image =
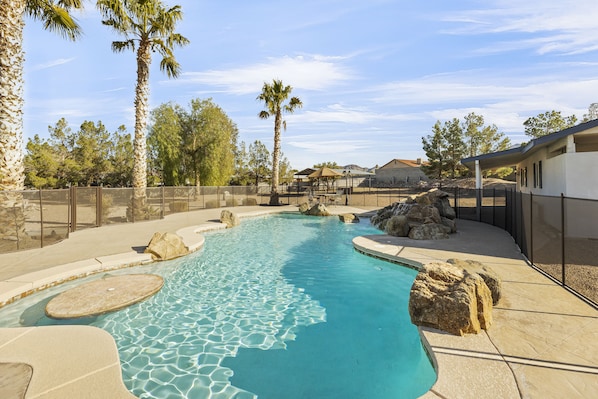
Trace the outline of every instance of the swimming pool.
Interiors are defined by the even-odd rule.
[[[407,307],[409,289],[416,275],[415,271],[362,255],[353,250],[351,240],[355,236],[379,232],[364,221],[358,224],[342,224],[335,218],[319,218],[296,215],[283,215],[246,220],[237,228],[206,234],[205,249],[181,259],[118,271],[110,274],[149,272],[165,276],[165,285],[159,293],[146,301],[115,313],[76,321],[100,327],[110,332],[117,342],[125,384],[139,398],[290,398],[360,398],[381,399],[414,398],[428,391],[437,377],[422,347],[416,327],[410,323]],[[66,324],[44,317],[43,308],[52,297],[76,284],[82,284],[80,280],[44,291],[0,310],[0,326]]]

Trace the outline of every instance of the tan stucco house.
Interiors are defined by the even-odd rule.
[[[426,181],[429,179],[421,169],[422,161],[419,157],[417,160],[394,159],[379,168],[375,170],[376,185],[391,185],[414,184],[420,181]]]

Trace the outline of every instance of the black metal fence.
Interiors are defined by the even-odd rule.
[[[522,193],[510,189],[484,190],[444,189],[454,194],[456,211],[459,218],[484,222],[504,229],[511,235],[523,253],[534,267],[594,306],[598,308],[598,200],[572,198],[563,196],[557,197]],[[480,215],[476,211],[475,198],[481,194],[483,199]]]
[[[134,199],[134,190],[130,188],[73,187],[69,189],[29,190],[14,192],[0,191],[0,253],[43,247],[68,238],[69,233],[86,228],[118,223],[127,223],[158,219],[170,214],[195,210],[213,208],[255,205],[268,203],[271,188],[259,186],[231,186],[227,187],[159,187],[146,189],[142,209]]]
[[[0,253],[43,247],[60,241],[68,237],[74,231],[111,224],[139,222],[146,220],[159,219],[171,214],[211,208],[265,205],[270,202],[270,186],[209,186],[201,187],[182,186],[146,188],[142,207],[134,198],[134,188],[73,187],[69,189],[29,190],[14,192],[0,191]],[[291,185],[281,185],[278,190],[280,203],[290,205],[299,205],[324,192],[338,194],[341,190],[340,201],[334,203],[371,209],[383,207],[404,199],[408,196],[425,190],[418,188],[402,188],[330,187],[316,192],[313,187],[308,188]]]

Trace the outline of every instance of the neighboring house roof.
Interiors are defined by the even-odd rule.
[[[306,176],[316,171],[316,169],[311,168],[307,168],[303,170],[296,173],[295,174],[295,175],[300,176]]]
[[[425,162],[423,163],[419,160],[408,160],[398,159],[394,159],[392,160],[381,167],[379,169],[401,168],[406,167],[411,167],[418,168],[423,165],[421,164],[426,164]]]
[[[598,119],[571,127],[567,129],[534,139],[522,146],[503,151],[495,152],[462,159],[461,163],[470,169],[475,169],[475,160],[479,161],[481,170],[485,170],[511,166],[519,163],[537,151],[550,145],[559,140],[571,135],[593,128],[598,127]]]

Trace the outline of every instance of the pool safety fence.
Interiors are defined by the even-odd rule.
[[[0,191],[0,253],[38,248],[53,244],[67,238],[72,232],[84,229],[119,223],[134,223],[163,218],[169,214],[214,208],[269,205],[271,189],[268,185],[253,186],[202,186],[152,187],[139,191],[132,188],[111,188],[98,186],[88,187],[72,187],[65,189],[10,191]],[[313,195],[327,192],[338,193],[342,189],[342,196],[340,204],[369,207],[382,207],[404,199],[408,196],[425,190],[419,189],[398,188],[392,189],[353,187],[330,187],[319,190],[285,184],[279,186],[279,203],[287,205],[298,205],[304,202],[308,202]]]
[[[510,189],[443,189],[452,193],[458,218],[483,222],[504,229],[511,235],[523,254],[534,268],[598,309],[598,227],[598,201],[560,196],[546,196],[529,193],[523,193]],[[478,195],[483,200],[480,210],[475,206]]]

